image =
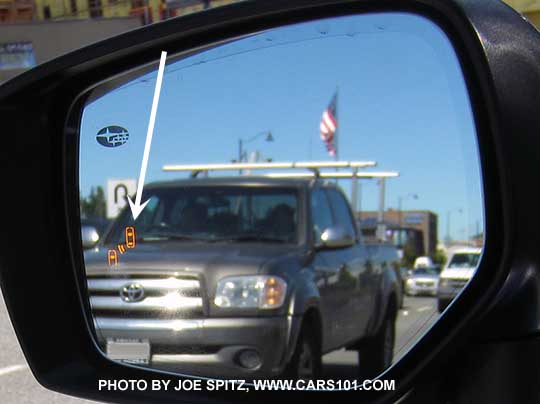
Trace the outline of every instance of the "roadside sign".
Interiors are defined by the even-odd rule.
[[[120,212],[127,204],[127,197],[136,193],[136,179],[107,179],[107,218],[112,219],[116,218]]]
[[[407,224],[413,225],[418,224],[422,224],[424,220],[424,214],[422,213],[409,213],[405,215],[404,219],[404,223]]]

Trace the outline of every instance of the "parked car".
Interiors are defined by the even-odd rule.
[[[433,266],[433,262],[430,256],[420,256],[415,259],[413,267],[414,269],[421,268],[431,267]]]
[[[471,278],[476,270],[482,251],[480,248],[464,248],[455,250],[440,275],[438,290],[437,294],[438,298],[438,309],[441,313],[459,293]]]
[[[436,267],[421,267],[411,271],[405,283],[405,292],[408,296],[427,295],[436,296],[437,294],[439,279],[439,273]]]
[[[362,245],[347,198],[334,184],[306,179],[278,179],[247,177],[224,178],[220,177],[147,184],[143,198],[150,201],[135,223],[128,208],[121,214],[95,250],[88,250],[85,255],[90,300],[99,341],[103,349],[112,359],[203,376],[252,378],[282,375],[307,378],[320,376],[322,354],[344,347],[359,352],[360,372],[374,377],[392,362],[399,287],[388,248]],[[121,253],[126,227],[136,231],[136,244]],[[116,251],[117,260],[109,265],[107,253]]]

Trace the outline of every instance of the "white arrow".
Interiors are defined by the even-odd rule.
[[[135,204],[128,195],[128,199],[127,197],[132,213],[133,218],[135,221],[147,204],[149,200],[141,204],[142,195],[147,167],[154,129],[157,110],[160,94],[163,76],[167,54],[168,53],[162,50],[158,71],[149,122],[147,131],[146,140],[143,156],[137,188]]]

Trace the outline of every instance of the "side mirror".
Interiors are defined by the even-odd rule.
[[[319,249],[324,249],[343,248],[352,246],[355,242],[354,236],[351,234],[342,226],[337,225],[325,229],[321,235],[319,242],[316,247]]]
[[[89,249],[94,247],[98,242],[100,238],[99,234],[96,229],[95,227],[86,225],[81,227],[82,244],[84,249]]]
[[[0,85],[0,114],[5,132],[25,135],[4,137],[4,149],[24,163],[2,170],[5,177],[17,177],[9,212],[21,230],[4,236],[0,270],[3,298],[34,378],[51,390],[104,402],[198,402],[258,404],[290,395],[293,400],[374,402],[468,400],[478,397],[508,397],[507,401],[523,401],[523,388],[534,380],[536,341],[540,311],[537,288],[540,251],[527,247],[538,239],[539,218],[521,213],[538,205],[531,193],[540,141],[540,115],[534,112],[540,86],[540,39],[535,29],[510,7],[494,0],[351,1],[347,0],[253,0],[151,24],[44,63]],[[231,229],[247,227],[237,214],[254,210],[242,245],[215,238],[200,241],[197,233],[155,229],[152,243],[137,245],[147,227],[117,232],[116,242],[101,251],[82,250],[100,237],[80,226],[82,200],[86,198],[85,213],[100,216],[106,206],[137,190],[137,197],[124,209],[128,218],[151,208],[141,196],[159,182],[168,201],[179,184],[210,190],[213,201],[222,198],[210,188],[250,187],[248,201],[233,198],[232,216],[213,214]],[[399,286],[381,263],[396,259],[393,244],[375,242],[392,231],[411,240],[404,258],[437,252],[437,231],[447,223],[448,239],[464,245],[477,240],[482,247],[481,263],[466,286],[431,301],[436,310],[401,312]],[[322,225],[313,242],[326,257],[311,257],[303,244],[313,222],[330,224],[335,217],[344,229]],[[333,348],[355,348],[339,353],[338,366],[326,366],[324,377],[336,382],[320,384],[322,354]],[[275,133],[276,144],[263,150],[275,163],[258,162],[261,134]],[[352,219],[360,218],[368,243],[357,249]],[[227,285],[220,307],[215,300],[219,280],[235,275]],[[423,206],[412,206],[406,199],[421,191]],[[223,164],[237,148],[239,165]],[[225,170],[238,174],[238,184],[217,172]],[[401,172],[371,170],[377,162]],[[309,197],[318,185],[324,189],[318,201]],[[351,193],[350,202],[339,196],[341,185]],[[160,52],[169,52],[169,59],[157,68]],[[202,208],[189,217],[209,220]],[[448,378],[465,365],[467,376]],[[324,342],[326,327],[332,331],[331,345]],[[175,205],[164,216],[179,219]],[[31,253],[12,254],[27,243]],[[270,201],[281,208],[270,216]],[[126,189],[111,184],[121,177]],[[247,167],[262,174],[247,177]],[[271,233],[257,231],[272,223]],[[448,307],[438,322],[439,300],[441,309]],[[101,193],[98,186],[118,191]],[[161,212],[155,204],[155,224]],[[272,309],[284,297],[282,309]],[[498,386],[483,381],[498,378]],[[305,161],[306,154],[322,161]],[[211,178],[194,178],[199,171]],[[513,355],[531,360],[512,361]]]

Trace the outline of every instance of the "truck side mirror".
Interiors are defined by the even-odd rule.
[[[82,244],[84,249],[89,249],[94,247],[98,242],[100,238],[99,234],[94,226],[83,225],[81,228],[81,232]]]
[[[326,249],[343,248],[352,246],[355,242],[354,236],[347,231],[343,226],[337,225],[326,228],[322,233],[319,241],[316,246],[317,249]]]

